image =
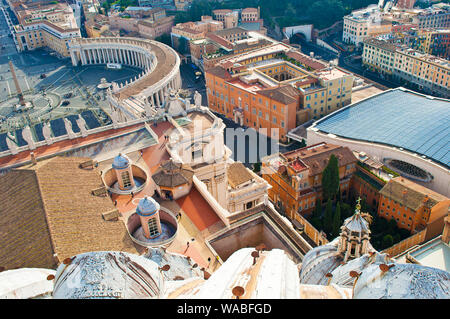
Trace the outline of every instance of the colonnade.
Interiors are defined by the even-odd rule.
[[[98,64],[117,63],[140,68],[144,70],[151,70],[153,65],[156,63],[155,58],[150,52],[144,52],[140,50],[133,50],[125,48],[113,47],[82,47],[76,53],[76,50],[71,50],[70,53],[73,65],[77,66],[81,61],[81,65]]]
[[[178,90],[181,86],[181,78],[179,70],[180,63],[180,59],[177,53],[171,48],[159,42],[143,39],[120,37],[122,38],[82,38],[69,44],[69,52],[74,66],[83,65],[89,65],[115,63],[139,68],[143,70],[142,74],[128,82],[119,85],[113,93],[130,92],[128,89],[132,91],[131,95],[140,97],[144,99],[144,103],[152,105],[154,107],[160,107],[164,106],[165,99],[171,89]],[[134,92],[136,87],[138,92]],[[144,85],[148,82],[148,86]]]

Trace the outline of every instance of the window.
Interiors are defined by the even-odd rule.
[[[150,236],[151,237],[155,237],[159,235],[159,232],[157,224],[156,218],[152,218],[148,220],[148,225]]]
[[[131,185],[130,176],[128,171],[126,171],[122,173],[121,176],[124,188],[128,188],[132,186]]]

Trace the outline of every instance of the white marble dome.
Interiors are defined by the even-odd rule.
[[[322,285],[326,285],[328,280],[326,274],[331,272],[335,269],[340,266],[343,261],[342,255],[338,251],[338,247],[339,237],[329,243],[321,246],[316,247],[306,253],[303,259],[300,274],[300,283],[303,284]]]
[[[125,298],[129,299],[142,298],[158,298],[163,292],[163,278],[156,263],[146,258],[139,256],[123,252],[107,251],[101,251],[81,254],[74,256],[69,264],[61,263],[57,269],[54,283],[53,298],[58,299],[86,299],[97,298],[108,299]]]
[[[354,299],[450,299],[450,273],[439,269],[415,264],[396,264],[388,264],[391,268],[384,273],[380,268],[380,264],[373,264],[367,267],[362,273],[357,281],[354,290]]]
[[[20,269],[9,270],[0,273],[0,299],[24,299],[45,298],[49,298],[53,289],[53,283],[46,278],[50,275],[55,275],[55,271],[50,269],[38,268],[22,268]]]

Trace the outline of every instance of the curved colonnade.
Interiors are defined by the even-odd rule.
[[[115,106],[121,108],[125,107],[127,114],[138,114],[144,112],[146,104],[155,107],[162,107],[170,89],[178,90],[181,86],[181,79],[179,70],[180,64],[180,59],[177,53],[170,47],[162,43],[146,39],[123,37],[118,38],[110,37],[104,38],[82,38],[72,41],[69,46],[70,55],[74,66],[83,65],[89,65],[115,63],[138,68],[142,70],[140,74],[129,82],[113,85],[112,92],[115,98]]]

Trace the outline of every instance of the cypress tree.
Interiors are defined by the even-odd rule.
[[[329,198],[326,205],[325,212],[324,220],[323,225],[324,231],[328,234],[330,234],[333,228],[333,216],[332,203],[330,198]]]
[[[336,156],[332,154],[330,157],[329,161],[322,174],[322,181],[323,193],[325,198],[331,198],[335,196],[339,190],[339,173],[338,160]]]
[[[334,213],[333,220],[333,237],[337,237],[339,234],[339,232],[341,224],[341,213],[340,204],[341,203],[337,202],[336,209]]]
[[[388,234],[384,236],[382,240],[382,245],[384,250],[385,249],[391,247],[393,244],[393,237],[389,234]]]
[[[322,206],[321,202],[319,198],[317,198],[315,203],[315,207],[313,212],[312,214],[312,218],[321,218],[322,212]]]

